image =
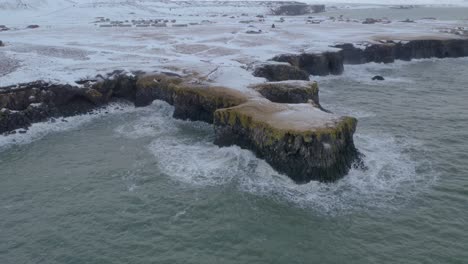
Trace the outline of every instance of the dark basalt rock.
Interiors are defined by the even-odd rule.
[[[325,5],[310,5],[299,3],[295,4],[292,4],[282,5],[272,10],[272,14],[275,15],[293,16],[304,15],[314,13],[324,12],[325,10]]]
[[[319,90],[317,82],[301,81],[284,81],[282,82],[271,82],[259,84],[251,86],[251,88],[257,91],[262,95],[269,100],[273,102],[280,103],[291,103],[289,104],[307,103],[311,101],[315,106],[320,106],[319,99]]]
[[[87,112],[101,104],[100,97],[102,96],[98,91],[87,89],[82,89],[68,85],[57,85],[39,81],[15,86],[5,87],[0,89],[0,107],[1,111],[0,120],[0,133],[30,126],[33,123],[43,121],[49,117],[60,116],[69,116]]]
[[[400,42],[396,43],[393,42],[380,44],[372,44],[363,49],[358,48],[351,44],[346,44],[336,45],[337,48],[341,48],[345,64],[360,64],[372,62],[383,63],[391,63],[397,60],[402,60],[409,61],[413,59],[436,58],[451,58],[464,57],[468,56],[468,39],[448,39],[446,40],[415,40],[404,43]]]
[[[327,182],[336,180],[346,175],[353,163],[359,159],[359,155],[353,143],[353,135],[356,128],[356,119],[348,117],[337,118],[327,121],[328,125],[320,124],[310,126],[302,124],[315,119],[291,116],[291,106],[261,101],[250,101],[246,103],[232,108],[220,109],[215,112],[215,118],[214,122],[216,135],[215,144],[222,146],[236,145],[253,151],[258,157],[263,159],[279,172],[284,173],[297,183],[306,183],[312,180]],[[322,118],[327,118],[328,114],[322,112]],[[300,106],[314,108],[310,104]],[[291,119],[298,122],[292,124]]]
[[[271,60],[281,62],[286,62],[298,68],[307,72],[312,75],[324,76],[329,74],[336,75],[342,74],[344,70],[343,63],[343,54],[340,52],[323,52],[325,53],[315,54],[308,53],[298,54],[285,54],[276,56]]]
[[[210,87],[183,83],[183,78],[163,74],[132,76],[128,76],[119,72],[115,72],[103,80],[93,83],[82,82],[85,86],[84,88],[70,85],[58,85],[40,81],[14,86],[0,88],[0,134],[20,128],[26,128],[33,123],[43,121],[49,118],[64,116],[70,116],[85,113],[104,105],[115,99],[124,99],[135,103],[136,107],[149,105],[156,99],[163,100],[175,106],[174,117],[182,119],[197,120],[213,123],[213,112],[220,108],[235,106],[246,101],[246,97],[241,93],[220,87]]]
[[[4,45],[4,44],[0,39],[0,47],[3,47]]]
[[[375,76],[371,79],[374,80],[381,81],[385,80],[385,78],[381,76],[377,75],[378,76]]]
[[[271,60],[281,62],[286,62],[297,68],[307,72],[311,75],[317,75],[322,76],[331,74],[336,75],[342,74],[344,70],[344,64],[362,64],[371,62],[382,63],[392,63],[396,60],[405,60],[429,58],[448,58],[464,57],[468,56],[468,39],[450,39],[448,40],[415,40],[404,43],[389,42],[385,43],[369,45],[363,49],[356,47],[352,44],[342,44],[334,46],[342,51],[334,52],[326,52],[318,54],[302,53],[304,54],[285,54],[276,56]],[[271,78],[270,81],[280,81],[277,79]],[[284,75],[280,80],[287,80]]]
[[[287,64],[265,64],[256,68],[253,74],[253,76],[266,78],[269,81],[274,81],[295,80],[309,80],[309,73],[294,66]]]

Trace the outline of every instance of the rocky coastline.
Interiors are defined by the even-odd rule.
[[[317,54],[281,55],[274,57],[274,63],[268,63],[255,70],[258,76],[264,77],[270,82],[255,84],[249,87],[256,95],[249,94],[223,87],[211,85],[195,75],[182,76],[168,73],[146,74],[142,72],[129,72],[116,71],[105,76],[98,75],[92,80],[79,80],[76,86],[67,84],[55,84],[39,81],[0,88],[0,134],[17,133],[20,128],[27,129],[31,124],[49,119],[82,114],[103,106],[115,100],[124,100],[133,102],[136,107],[144,107],[156,100],[162,100],[174,106],[174,118],[212,123],[215,131],[215,144],[222,146],[236,145],[253,151],[258,157],[262,158],[278,171],[285,174],[297,183],[306,183],[312,180],[327,182],[336,180],[346,175],[350,168],[360,160],[359,153],[354,144],[353,137],[358,121],[352,117],[338,116],[325,110],[320,106],[318,84],[309,80],[309,75],[342,74],[345,64],[359,64],[371,62],[391,63],[396,60],[406,60],[435,57],[439,58],[468,56],[468,40],[454,39],[452,40],[414,40],[406,43],[389,41],[385,43],[369,45],[364,50],[351,44],[336,45],[341,51]],[[295,81],[283,81],[288,79],[299,80]]]
[[[272,58],[270,61],[288,63],[280,67],[270,66],[276,64],[263,64],[257,67],[254,72],[254,76],[264,77],[271,81],[296,80],[301,80],[295,72],[304,72],[315,76],[338,75],[344,73],[344,64],[363,64],[372,62],[379,63],[392,63],[396,60],[410,61],[414,59],[443,58],[456,58],[468,56],[468,39],[463,39],[419,39],[407,41],[394,41],[390,40],[383,43],[372,44],[362,47],[358,47],[351,43],[339,44],[331,47],[341,49],[338,51],[333,51],[318,53],[284,54],[278,55]],[[277,76],[275,79],[269,76]]]
[[[264,159],[280,172],[284,173],[297,183],[305,183],[313,180],[332,181],[344,176],[359,155],[352,140],[357,120],[349,117],[341,117],[322,111],[319,102],[317,83],[305,81],[301,82],[276,82],[253,85],[251,89],[258,92],[258,96],[250,96],[235,90],[217,86],[211,86],[189,76],[168,75],[163,73],[153,74],[129,74],[115,72],[105,77],[95,78],[101,80],[83,80],[79,86],[51,84],[42,81],[0,88],[0,134],[16,133],[18,128],[26,128],[32,124],[49,119],[85,113],[115,100],[126,100],[134,103],[137,108],[151,104],[153,100],[162,100],[174,106],[174,118],[213,123],[216,134],[215,143],[220,146],[237,145],[251,150],[258,156]],[[254,113],[247,109],[255,109]]]

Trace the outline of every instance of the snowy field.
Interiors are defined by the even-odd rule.
[[[4,1],[0,2],[0,24],[8,27],[9,31],[0,31],[0,39],[6,45],[0,48],[0,86],[43,79],[63,83],[72,83],[83,78],[89,78],[116,70],[169,71],[178,73],[196,72],[214,83],[237,89],[244,89],[251,83],[265,81],[250,74],[254,66],[282,53],[331,50],[331,45],[344,42],[363,43],[388,39],[403,40],[418,38],[457,38],[456,34],[440,33],[454,28],[467,26],[467,20],[418,19],[413,24],[389,19],[384,23],[363,25],[362,20],[343,17],[339,19],[330,17],[325,13],[308,16],[287,17],[280,23],[280,17],[268,15],[272,5],[264,2],[232,1],[227,2],[187,1],[162,1],[138,0],[116,1],[26,0]],[[345,10],[350,7],[346,4],[326,6],[336,10]],[[430,4],[436,1],[404,1],[405,4]],[[447,4],[464,4],[460,1],[447,1]],[[375,4],[381,1],[363,1],[367,4]],[[38,25],[38,28],[26,28],[30,25]]]

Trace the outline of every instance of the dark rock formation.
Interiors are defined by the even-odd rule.
[[[297,80],[309,80],[309,73],[294,66],[287,64],[280,64],[274,63],[276,64],[264,64],[256,68],[253,75],[257,77],[261,77],[265,78],[269,81]]]
[[[294,106],[274,103],[267,101],[250,101],[246,103],[232,108],[216,110],[214,119],[216,138],[215,143],[221,146],[237,145],[251,150],[259,157],[265,159],[274,169],[286,174],[297,183],[305,183],[312,180],[327,181],[333,181],[346,175],[351,166],[358,158],[358,153],[354,146],[353,137],[357,123],[356,119],[348,117],[339,117],[323,112],[309,104],[299,104]]]
[[[369,45],[362,49],[354,46],[353,44],[342,44],[333,46],[341,49],[341,51],[320,53],[284,54],[276,56],[272,59],[273,61],[289,63],[294,68],[289,68],[291,72],[298,72],[298,69],[306,72],[311,75],[315,75],[322,76],[331,74],[336,75],[342,74],[344,70],[344,64],[362,64],[371,62],[382,63],[391,63],[397,60],[405,60],[429,58],[444,58],[448,57],[452,58],[468,56],[468,39],[449,39],[445,40],[415,40],[404,43],[390,41],[386,43],[382,43]],[[259,67],[253,75],[260,77],[264,77],[271,81],[295,80],[299,78],[293,74],[293,78],[287,74],[278,74],[279,70],[272,68],[275,66],[269,66],[270,68]],[[282,66],[281,70],[286,69],[286,66]]]
[[[300,15],[304,15],[314,13],[324,12],[325,10],[325,5],[310,5],[299,3],[295,4],[292,4],[282,5],[272,10],[272,14],[275,15],[296,16]]]
[[[385,78],[379,75],[375,76],[371,79],[374,80],[381,81],[385,80]]]
[[[311,101],[317,106],[319,106],[319,90],[317,82],[301,81],[284,81],[282,82],[272,82],[260,84],[255,85],[251,87],[262,95],[269,100],[273,102],[280,103],[289,103],[293,104],[302,103],[307,103]]]
[[[3,47],[4,45],[4,44],[0,39],[0,47]]]
[[[39,25],[29,25],[25,28],[30,29],[34,29],[39,28]]]
[[[220,87],[212,87],[192,84],[183,82],[183,78],[161,74],[150,75],[130,76],[124,74],[114,73],[107,78],[97,82],[80,87],[68,85],[57,85],[39,81],[20,85],[0,88],[0,134],[20,128],[26,128],[33,123],[43,121],[50,117],[69,116],[85,113],[108,103],[114,99],[124,99],[135,103],[135,106],[147,106],[157,99],[165,101],[175,106],[174,117],[182,119],[197,120],[213,123],[213,113],[220,108],[231,107],[245,102],[248,98],[239,92]]]
[[[24,84],[17,86],[5,87],[0,90],[0,107],[1,111],[0,120],[0,133],[2,133],[16,129],[29,126],[33,123],[42,121],[50,117],[61,116],[68,116],[88,112],[105,101],[101,101],[102,95],[98,91],[91,89],[82,89],[68,85],[59,85],[42,82],[34,82],[32,83]]]
[[[271,60],[281,62],[286,62],[307,72],[312,75],[316,75],[323,76],[331,74],[333,75],[337,75],[341,74],[344,70],[343,63],[343,56],[341,52],[325,52],[317,54],[312,53],[292,54],[285,54],[276,56]]]
[[[337,48],[341,48],[345,64],[360,64],[372,62],[383,63],[391,63],[397,60],[403,60],[408,61],[413,59],[436,58],[448,58],[464,57],[468,56],[468,39],[449,39],[445,40],[413,40],[405,43],[399,42],[392,42],[380,44],[373,44],[366,47],[364,49],[358,48],[351,44],[336,45]]]
[[[147,75],[126,75],[120,72],[115,72],[107,77],[97,76],[101,81],[89,83],[82,80],[83,87],[51,84],[44,82],[36,82],[14,86],[0,88],[0,134],[20,128],[26,128],[32,124],[52,117],[69,116],[87,112],[103,105],[115,98],[121,98],[132,101],[138,106],[148,105],[157,98],[174,105],[174,118],[204,121],[216,124],[216,144],[223,145],[236,144],[252,150],[281,172],[285,173],[298,183],[303,183],[311,180],[332,181],[346,174],[357,155],[352,139],[356,124],[356,120],[352,118],[342,118],[322,111],[310,104],[283,104],[273,103],[265,99],[250,100],[247,96],[237,91],[221,87],[213,87],[191,83],[187,79],[163,74]],[[291,94],[288,100],[301,102],[307,99],[318,105],[318,88],[315,83],[310,84],[301,91],[300,99]],[[27,132],[21,129],[20,133]]]
[[[331,74],[334,75],[340,75],[344,70],[344,64],[362,64],[371,62],[382,63],[392,63],[396,60],[403,60],[408,61],[413,59],[434,58],[448,58],[464,57],[468,56],[468,39],[447,39],[445,40],[414,40],[406,42],[397,42],[389,41],[386,43],[372,44],[362,48],[356,47],[352,44],[342,44],[333,46],[342,50],[335,52],[291,54],[284,54],[276,56],[272,59],[273,61],[290,63],[288,64],[294,67],[280,66],[270,66],[257,68],[253,75],[260,77],[264,77],[271,81],[296,80],[306,75],[299,71],[304,71],[311,75],[315,75],[322,76]]]

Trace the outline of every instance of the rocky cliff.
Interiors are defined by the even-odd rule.
[[[256,68],[254,75],[258,77],[263,77],[270,81],[297,80],[298,79],[296,72],[300,71],[312,75],[320,76],[329,75],[339,75],[343,73],[344,69],[344,64],[362,64],[371,62],[382,63],[391,63],[397,60],[402,60],[409,61],[413,59],[438,58],[455,58],[468,56],[468,39],[421,39],[402,42],[389,41],[385,43],[370,44],[362,48],[349,43],[341,44],[332,47],[341,49],[338,51],[334,51],[319,53],[284,54],[274,56],[271,60],[279,62],[288,63],[290,70],[286,71],[287,66],[266,68],[262,65]]]
[[[358,152],[354,146],[353,137],[356,128],[357,120],[350,117],[341,117],[321,111],[310,104],[279,104],[264,100],[255,100],[235,107],[216,110],[214,117],[216,139],[215,143],[221,146],[237,145],[251,150],[266,161],[278,171],[284,173],[298,183],[305,183],[312,180],[327,181],[333,181],[346,175],[352,164],[358,157]]]

